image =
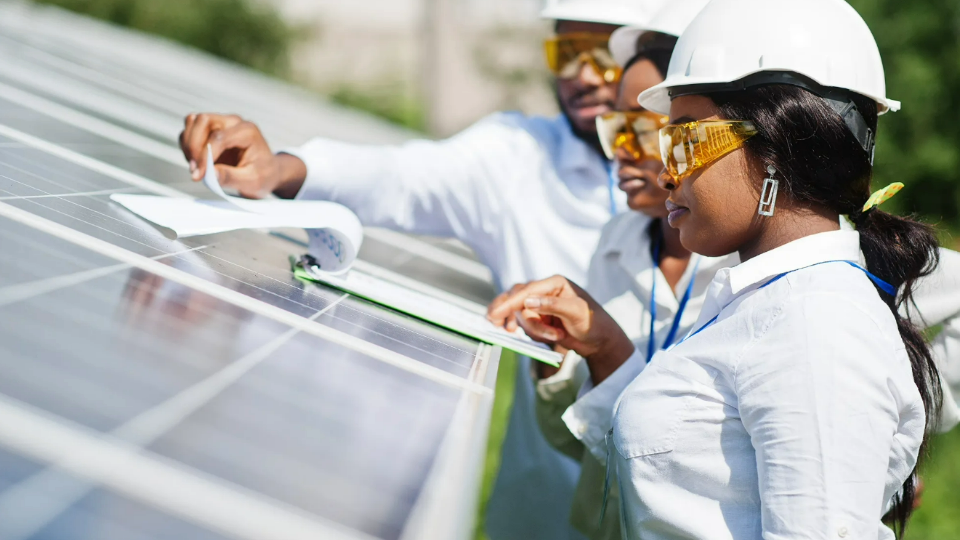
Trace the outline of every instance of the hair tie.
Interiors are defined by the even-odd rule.
[[[862,208],[861,215],[872,211],[898,193],[905,185],[899,182],[895,182],[887,186],[872,193]]]

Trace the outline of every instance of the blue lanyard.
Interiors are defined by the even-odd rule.
[[[807,268],[824,264],[838,262],[842,262],[860,270],[879,288],[887,294],[892,296],[896,296],[897,291],[892,285],[871,273],[867,270],[859,265],[850,261],[844,260],[831,260],[818,263],[779,274],[760,286],[758,290],[766,287],[779,280],[790,273]],[[681,343],[698,334],[708,327],[715,323],[719,317],[719,313],[712,318],[712,319],[695,331],[683,338],[680,342]]]
[[[606,160],[604,161],[608,178],[608,186],[609,200],[611,216],[615,216],[617,213],[617,208],[615,194],[615,190],[618,184],[618,180],[611,161]]]
[[[651,361],[656,349],[655,344],[656,337],[655,330],[655,325],[657,317],[656,291],[657,275],[659,270],[660,240],[658,231],[654,244],[653,258],[654,268],[651,291],[650,308],[650,327],[648,336],[647,363]],[[698,259],[693,269],[689,283],[679,304],[678,310],[674,318],[669,332],[661,348],[666,349],[671,345],[676,337],[682,317],[692,293],[698,267],[702,259]]]

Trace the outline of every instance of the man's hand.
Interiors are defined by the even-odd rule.
[[[222,115],[201,113],[188,115],[185,120],[185,127],[180,136],[181,149],[190,165],[191,174],[194,181],[200,181],[206,172],[207,146],[210,146],[221,186],[238,190],[242,196],[250,198],[262,198],[274,193],[281,198],[293,198],[299,190],[306,176],[306,166],[300,159],[286,154],[274,155],[258,127],[236,115]]]

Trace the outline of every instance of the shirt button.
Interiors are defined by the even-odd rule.
[[[840,538],[844,538],[848,536],[849,531],[848,531],[847,527],[843,526],[838,529],[837,533]]]

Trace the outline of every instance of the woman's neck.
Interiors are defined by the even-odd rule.
[[[680,241],[679,230],[669,226],[664,218],[660,218],[659,227],[662,241],[660,248],[660,261],[658,261],[660,270],[666,279],[672,290],[676,288],[677,284],[682,277],[689,263],[692,253],[684,247]]]
[[[778,216],[776,220],[772,219],[766,223],[761,223],[761,232],[752,240],[738,249],[740,261],[744,262],[756,256],[804,237],[819,233],[839,230],[839,215],[829,210],[807,210],[801,213],[784,212]]]
[[[667,223],[665,218],[661,218],[661,224],[660,228],[662,233],[663,243],[661,247],[661,258],[688,259],[691,257],[692,253],[683,246],[680,240],[680,233],[679,229],[672,228]]]

